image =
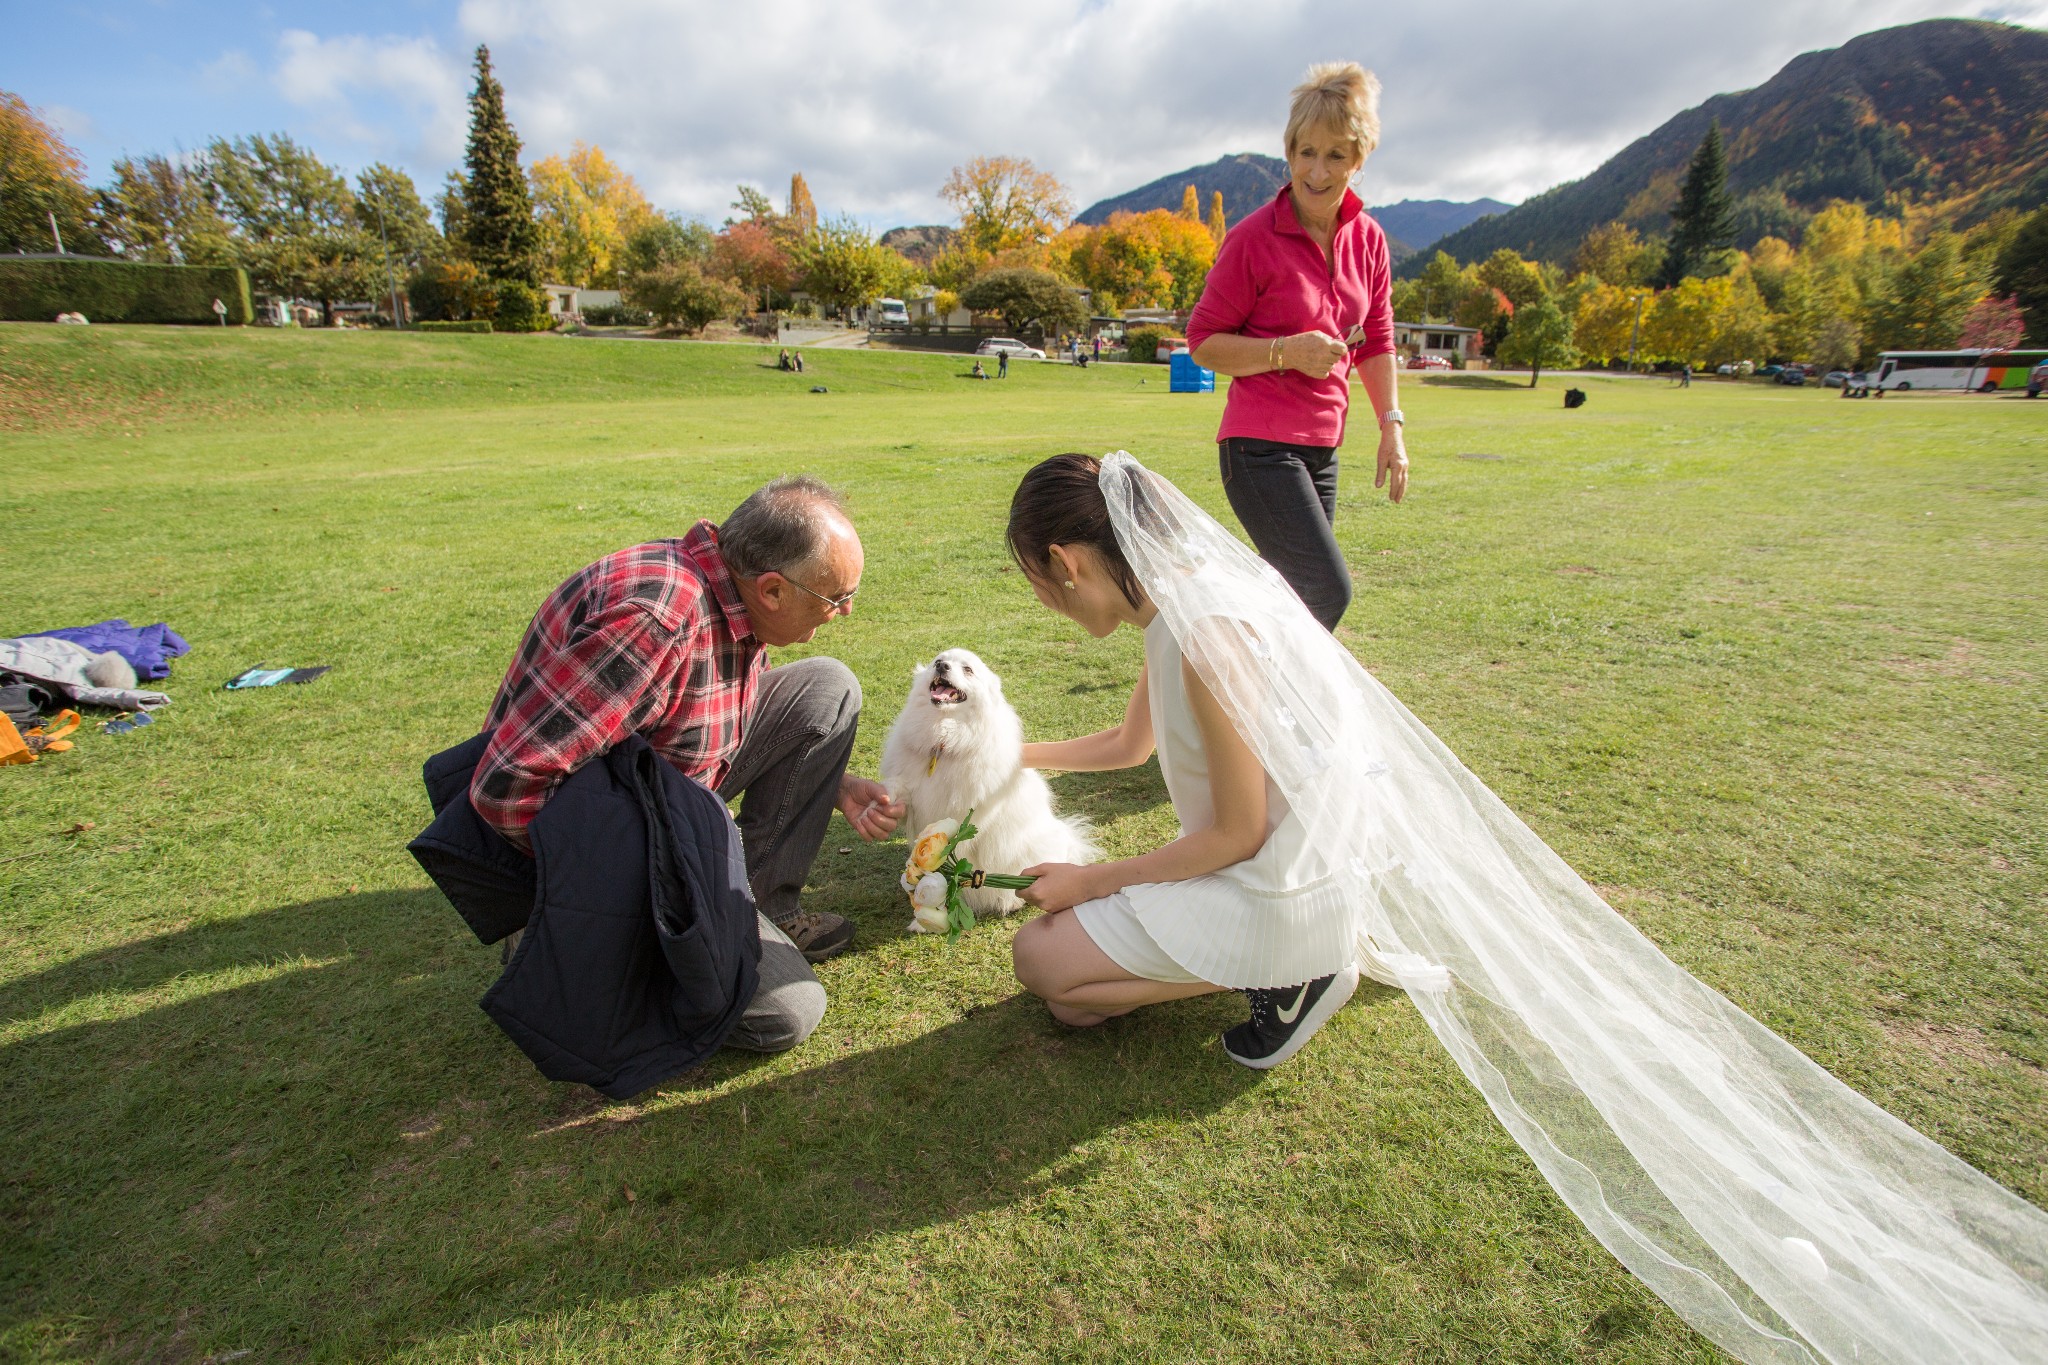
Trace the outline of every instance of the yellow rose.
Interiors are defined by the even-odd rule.
[[[959,821],[952,819],[944,819],[927,826],[919,835],[912,848],[908,866],[924,873],[936,871],[944,855],[946,845],[959,828]]]

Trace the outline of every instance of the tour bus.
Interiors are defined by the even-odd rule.
[[[2048,358],[2048,350],[1997,350],[1963,349],[1947,351],[1882,351],[1871,383],[1874,388],[1895,390],[1934,389],[1989,391],[2026,388],[2030,369]]]

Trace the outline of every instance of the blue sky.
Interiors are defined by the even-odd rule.
[[[1306,0],[1053,0],[997,6],[916,0],[730,4],[675,0],[380,0],[344,5],[154,2],[6,4],[0,82],[58,123],[99,181],[119,155],[201,148],[212,136],[284,131],[349,172],[381,159],[409,171],[428,195],[460,158],[472,48],[490,43],[529,160],[590,141],[605,148],[661,207],[720,220],[741,179],[783,196],[792,171],[803,171],[824,211],[849,213],[874,227],[947,220],[937,189],[952,166],[977,153],[1025,154],[1069,184],[1079,205],[1233,151],[1276,152],[1289,89],[1310,62],[1350,57],[1376,69],[1385,85],[1385,140],[1358,183],[1369,203],[1416,197],[1519,199],[1584,172],[1672,114],[1714,93],[1761,84],[1791,56],[1897,23],[1952,14],[2048,24],[2048,0],[1723,0],[1714,6],[1615,6],[1612,0],[1448,1],[1428,6]]]

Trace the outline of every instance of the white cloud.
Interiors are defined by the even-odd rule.
[[[450,59],[431,38],[342,36],[326,39],[305,30],[286,30],[281,36],[270,82],[285,99],[315,115],[321,132],[350,141],[368,154],[414,163],[451,164],[460,157],[465,139],[467,112],[464,68],[459,61]]]
[[[2048,0],[1861,0],[1847,24],[1839,0],[1725,0],[1710,11],[1672,6],[1618,8],[1609,0],[1453,0],[1429,6],[1298,0],[1044,0],[1034,5],[815,0],[714,5],[672,0],[464,0],[458,23],[467,40],[488,42],[529,161],[585,140],[603,146],[661,206],[721,219],[739,181],[761,185],[780,200],[793,170],[804,173],[821,207],[882,225],[945,219],[936,191],[951,167],[976,154],[1024,154],[1071,185],[1080,205],[1233,151],[1277,152],[1289,90],[1311,62],[1351,57],[1377,70],[1384,84],[1384,141],[1359,182],[1371,203],[1411,197],[1518,199],[1580,174],[1677,112],[1715,93],[1758,85],[1799,52],[1838,45],[1859,32],[1945,13],[2048,22]],[[319,36],[294,30],[280,42],[277,88],[339,132],[434,175],[460,159],[469,59],[419,37]]]

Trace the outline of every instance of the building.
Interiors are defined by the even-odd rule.
[[[1480,334],[1478,329],[1435,322],[1405,322],[1397,320],[1395,324],[1396,351],[1405,358],[1419,354],[1436,355],[1462,364],[1480,359]]]
[[[544,283],[541,287],[546,296],[549,316],[554,319],[579,319],[586,310],[598,307],[618,307],[622,301],[622,293],[617,290],[584,289],[560,284]]]

